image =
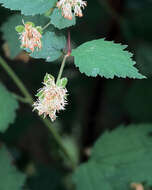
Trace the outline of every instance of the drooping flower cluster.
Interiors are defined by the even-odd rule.
[[[87,5],[86,1],[80,0],[59,0],[57,3],[57,7],[62,10],[62,15],[67,19],[72,20],[73,13],[76,16],[81,17],[83,16],[82,12],[82,8],[83,10],[86,5],[87,7]]]
[[[41,41],[42,35],[40,31],[37,29],[40,27],[34,27],[33,23],[28,22],[24,24],[24,30],[18,34],[20,34],[19,40],[20,38],[21,42],[21,47],[26,48],[28,48],[33,52],[37,46],[37,49],[41,49],[42,45]]]
[[[54,78],[51,75],[47,74],[46,75],[43,83],[44,85],[44,87],[40,89],[37,95],[38,96],[38,100],[33,104],[34,108],[34,110],[38,110],[38,114],[40,115],[44,115],[44,118],[48,115],[51,119],[53,121],[57,118],[56,113],[60,111],[60,110],[64,110],[67,103],[67,98],[66,100],[67,95],[67,91],[66,88],[61,85],[56,85],[55,82]]]

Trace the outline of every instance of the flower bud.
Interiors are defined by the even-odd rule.
[[[76,16],[81,17],[83,16],[82,12],[82,8],[83,10],[86,5],[87,7],[87,5],[86,1],[80,0],[59,0],[57,3],[57,7],[62,10],[62,15],[67,19],[72,20],[73,14]]]
[[[35,27],[34,23],[30,22],[26,22],[23,27],[23,25],[16,26],[16,30],[20,35],[19,39],[21,40],[21,47],[30,49],[32,52],[36,49],[34,48],[41,49],[42,45],[41,41],[42,35],[42,30],[40,26],[36,27]]]
[[[46,74],[44,78],[44,83],[43,81],[44,87],[39,90],[36,96],[38,97],[38,100],[33,104],[34,108],[34,110],[38,110],[39,115],[44,115],[44,118],[48,115],[51,119],[53,121],[57,118],[56,113],[60,111],[60,110],[64,110],[67,103],[67,98],[66,100],[67,94],[67,90],[65,87],[65,85],[59,85],[55,84],[55,82],[54,77],[48,74]],[[64,80],[60,79],[62,82],[65,81],[65,78],[62,79]]]

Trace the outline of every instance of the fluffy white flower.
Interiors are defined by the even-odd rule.
[[[56,118],[56,113],[60,111],[60,110],[64,110],[67,103],[67,98],[66,100],[67,94],[67,89],[61,86],[57,86],[55,83],[54,79],[47,74],[48,80],[43,83],[44,85],[44,87],[40,89],[37,95],[38,96],[38,100],[33,104],[34,108],[34,110],[38,110],[39,115],[44,115],[44,119],[48,114],[51,119],[53,122]]]
[[[40,32],[36,29],[38,28],[33,27],[32,24],[28,23],[27,23],[23,25],[25,26],[25,27],[23,32],[19,34],[21,35],[20,36],[19,38],[21,41],[21,46],[25,48],[29,48],[32,52],[34,51],[35,47],[40,48],[42,47],[41,40],[42,36]]]
[[[80,0],[59,0],[57,3],[57,7],[62,10],[62,15],[66,18],[70,20],[72,20],[73,13],[76,16],[82,17],[83,16],[82,12],[82,8],[83,10],[86,5],[87,7],[87,5],[86,1]]]

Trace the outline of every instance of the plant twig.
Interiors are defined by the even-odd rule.
[[[30,103],[27,101],[29,100],[17,94],[13,93],[11,94],[18,100],[23,103]]]
[[[68,48],[68,53],[67,53],[70,57],[71,53],[71,50],[72,52],[71,47],[71,34],[69,29],[68,34],[67,44]]]
[[[70,31],[68,31],[67,45],[67,50],[68,48],[67,53],[66,55],[65,55],[61,64],[60,70],[58,75],[56,83],[58,82],[58,79],[59,81],[62,75],[65,64],[67,57],[69,57],[71,54],[71,38]]]
[[[57,132],[52,126],[51,128],[50,121],[47,119],[45,119],[41,118],[47,127],[48,127],[56,141],[58,145],[61,149],[65,156],[70,162],[71,164],[71,168],[74,170],[76,168],[76,164],[74,160],[72,158],[67,150],[64,146],[63,144],[60,136]]]
[[[51,24],[51,21],[50,21],[41,29],[44,30]]]
[[[60,70],[58,75],[56,83],[59,81],[62,75],[65,64],[67,57],[70,57],[68,56],[70,55],[66,54],[63,59],[62,63],[61,64]]]
[[[2,57],[0,57],[0,64],[7,73],[12,79],[17,86],[25,97],[26,98],[23,98],[17,95],[14,95],[19,99],[23,101],[24,100],[28,101],[25,103],[28,103],[32,108],[33,103],[33,99],[31,95],[26,88],[20,79],[10,67]],[[71,163],[71,166],[73,170],[75,167],[75,163],[70,155],[68,151],[64,146],[62,142],[62,138],[61,137],[55,129],[56,128],[51,127],[51,124],[49,120],[48,119],[44,119],[41,117],[42,122],[48,127],[50,131],[56,142],[60,148],[61,150],[67,158]],[[64,59],[63,64],[65,63],[67,56],[67,54]]]
[[[22,93],[26,98],[31,105],[33,102],[33,100],[30,94],[20,79],[11,68],[1,56],[0,58],[0,64],[7,73],[12,79],[17,86],[20,90]]]

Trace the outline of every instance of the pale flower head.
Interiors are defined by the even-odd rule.
[[[60,110],[64,110],[67,103],[67,98],[66,100],[67,95],[67,91],[65,87],[65,81],[64,83],[62,82],[66,79],[65,78],[61,79],[56,85],[55,82],[54,77],[48,74],[46,74],[43,84],[44,84],[44,87],[39,90],[37,95],[38,99],[33,105],[34,106],[34,110],[38,110],[38,114],[40,115],[44,115],[44,118],[48,115],[51,119],[53,121],[57,118],[56,113],[60,111]],[[66,80],[67,82],[67,79]]]
[[[138,183],[132,183],[131,186],[132,189],[137,190],[144,190],[144,186],[142,184]]]
[[[40,49],[42,48],[42,44],[41,40],[42,36],[40,29],[41,31],[41,27],[35,27],[33,23],[29,22],[26,22],[25,25],[23,21],[24,27],[22,26],[24,29],[23,28],[22,32],[19,32],[20,36],[19,38],[21,42],[21,47],[25,48],[29,48],[32,52],[36,49],[34,48]],[[19,27],[21,27],[20,25]]]
[[[81,17],[83,16],[82,12],[82,8],[83,10],[87,5],[86,1],[80,0],[59,0],[57,3],[57,7],[62,10],[62,15],[67,19],[72,20],[73,14],[76,16]]]

